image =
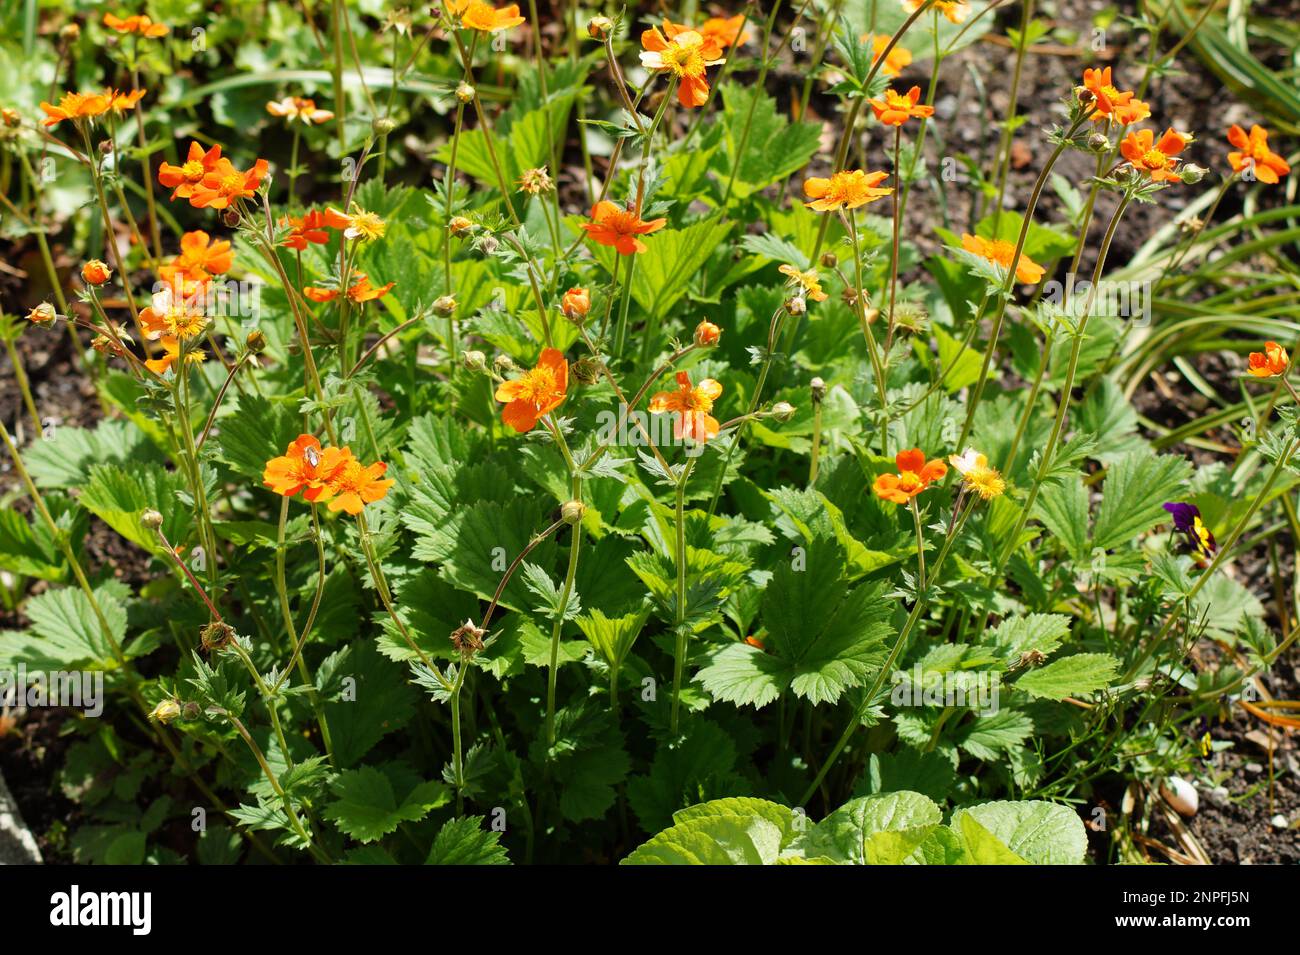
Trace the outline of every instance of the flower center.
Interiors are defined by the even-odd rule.
[[[202,177],[205,171],[201,161],[193,160],[185,163],[182,167],[182,173],[184,177],[190,180],[196,180]]]
[[[234,193],[243,191],[244,183],[244,177],[237,172],[228,174],[221,179],[220,185],[223,192],[228,193]]]
[[[557,390],[555,375],[550,368],[540,367],[529,371],[521,379],[520,399],[538,408],[542,407]]]
[[[685,44],[675,41],[661,52],[661,57],[666,67],[679,77],[687,77],[696,78],[704,74],[705,68],[704,58],[700,51],[698,44]]]
[[[1170,160],[1168,156],[1158,149],[1153,148],[1146,151],[1142,157],[1142,164],[1151,169],[1161,169],[1169,165]]]

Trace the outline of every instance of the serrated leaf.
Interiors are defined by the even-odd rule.
[[[1054,700],[1086,695],[1105,687],[1115,678],[1120,662],[1108,654],[1086,653],[1060,658],[1040,668],[1027,672],[1014,683],[1015,687],[1036,697]]]
[[[385,774],[371,765],[343,772],[331,784],[331,789],[336,799],[325,807],[323,815],[333,821],[340,831],[362,843],[372,842],[397,829],[402,822],[413,822],[423,818],[431,809],[449,802],[448,788],[440,782],[424,782],[417,785],[398,802],[391,782]]]

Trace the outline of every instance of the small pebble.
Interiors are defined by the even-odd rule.
[[[1218,808],[1227,808],[1230,804],[1229,791],[1224,787],[1221,786],[1208,789],[1205,795],[1208,803]]]
[[[1246,773],[1254,775],[1257,775],[1263,772],[1264,767],[1260,763],[1254,762],[1247,762],[1243,768]]]
[[[1270,820],[1271,824],[1274,828],[1281,829],[1289,828],[1289,822],[1286,816],[1279,813]]]
[[[1191,783],[1179,777],[1170,777],[1166,779],[1160,790],[1161,794],[1170,805],[1181,815],[1185,817],[1192,817],[1197,813],[1199,802],[1197,790]]]

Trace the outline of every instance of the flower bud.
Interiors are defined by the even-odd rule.
[[[0,110],[0,121],[5,127],[14,128],[20,126],[22,121],[21,114],[16,110],[9,108],[4,108]]]
[[[1209,171],[1205,168],[1193,163],[1187,163],[1180,168],[1179,173],[1182,182],[1186,184],[1195,184],[1201,182]]]
[[[30,310],[27,316],[28,319],[35,324],[48,328],[52,327],[57,321],[59,316],[53,305],[48,302],[42,302]]]
[[[468,104],[472,102],[476,95],[476,90],[468,84],[462,82],[456,87],[455,94],[457,100],[463,104]]]
[[[721,329],[715,324],[706,320],[700,322],[695,328],[693,340],[696,346],[704,348],[716,346],[720,339]]]
[[[258,329],[252,329],[246,337],[245,346],[249,352],[256,355],[261,353],[265,350],[266,344],[265,335]]]
[[[499,241],[495,236],[490,234],[485,236],[478,242],[477,247],[484,255],[491,255],[495,253],[499,247]]]
[[[613,29],[614,25],[612,21],[608,17],[602,16],[595,16],[590,19],[587,26],[588,35],[593,39],[602,42]]]
[[[453,296],[449,295],[444,295],[435,300],[432,306],[433,311],[438,315],[442,317],[449,317],[453,315],[457,308],[457,303]]]
[[[76,40],[80,37],[81,29],[79,24],[75,22],[69,22],[62,27],[59,32],[59,36],[66,41],[72,42]]]
[[[581,384],[586,385],[594,384],[599,379],[601,367],[598,361],[589,357],[583,357],[572,363],[569,370],[571,376]]]
[[[112,275],[111,271],[105,263],[97,259],[93,259],[84,264],[81,271],[82,278],[90,286],[100,286],[106,283]]]
[[[473,230],[475,226],[473,222],[469,218],[462,216],[455,216],[448,222],[448,229],[453,236],[460,236]]]
[[[486,356],[482,351],[476,350],[468,350],[463,354],[462,359],[463,366],[470,371],[482,371],[486,369]]]
[[[223,213],[222,218],[225,225],[230,228],[235,228],[239,226],[240,220],[239,214],[235,209],[227,208]]]
[[[586,509],[585,505],[581,502],[576,500],[569,500],[562,505],[561,510],[561,516],[565,523],[572,525],[578,524],[582,519]]]
[[[153,530],[157,530],[162,526],[164,518],[158,510],[154,509],[145,509],[141,515],[141,522],[144,527]]]
[[[101,153],[105,156],[113,155],[115,144],[111,138],[105,138],[99,142],[98,147]]]
[[[397,122],[389,117],[376,117],[372,123],[372,130],[376,136],[385,136],[393,132],[397,127]]]
[[[499,354],[494,358],[493,365],[494,370],[499,376],[504,377],[518,370],[514,361],[507,354]]]
[[[1087,143],[1089,148],[1095,152],[1099,152],[1108,151],[1111,147],[1111,142],[1108,137],[1099,132],[1093,132],[1088,138]]]
[[[213,621],[201,629],[200,635],[202,647],[206,650],[211,651],[219,650],[229,645],[235,635],[234,629],[222,621]]]
[[[790,421],[794,416],[796,412],[795,407],[787,402],[781,401],[776,403],[771,407],[770,412],[771,417],[776,421],[782,423]]]
[[[834,252],[823,252],[820,258],[820,263],[822,267],[833,270],[838,267],[838,259]]]
[[[180,716],[182,711],[179,703],[172,699],[166,699],[158,703],[148,715],[149,718],[159,723],[166,724],[172,722]]]
[[[564,295],[561,302],[561,312],[572,322],[579,324],[586,318],[590,310],[591,302],[590,293],[587,288],[579,287],[569,289]]]
[[[785,310],[792,316],[804,315],[806,311],[806,303],[803,297],[799,296],[793,296],[784,303]]]
[[[814,403],[819,403],[824,399],[826,392],[826,385],[824,381],[821,377],[814,377],[809,384],[811,399]]]
[[[485,648],[484,637],[488,634],[486,630],[478,628],[473,622],[467,619],[463,624],[451,633],[450,638],[452,645],[461,655],[467,659]]]

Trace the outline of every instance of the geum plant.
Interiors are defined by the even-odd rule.
[[[1,432],[32,509],[4,512],[0,552],[28,626],[0,636],[0,668],[102,670],[113,702],[104,720],[75,719],[62,788],[83,794],[87,826],[71,839],[76,858],[98,861],[234,860],[473,863],[516,861],[1082,863],[1105,779],[1133,780],[1145,796],[1193,763],[1193,728],[1254,681],[1297,637],[1269,634],[1257,599],[1225,569],[1259,533],[1262,511],[1297,484],[1294,360],[1273,340],[1251,355],[1242,387],[1253,425],[1234,462],[1198,468],[1141,434],[1124,383],[1133,366],[1127,318],[1105,297],[1114,241],[1130,208],[1203,181],[1190,134],[1150,124],[1152,110],[1108,68],[1086,70],[1037,139],[1035,180],[1019,212],[1006,200],[1011,115],[990,177],[995,203],[965,233],[935,227],[942,249],[925,260],[904,216],[929,176],[925,153],[942,61],[989,29],[997,3],[915,0],[744,9],[729,18],[593,16],[581,37],[568,16],[548,57],[536,9],[452,0],[427,15],[392,13],[371,52],[392,68],[388,95],[369,88],[356,41],[374,30],[342,2],[312,25],[334,65],[319,106],[301,90],[278,90],[265,110],[291,130],[287,167],[202,131],[181,139],[147,114],[162,82],[169,25],[109,12],[95,28],[122,88],[66,93],[34,118],[6,109],[3,145],[30,189],[7,207],[35,222],[43,195],[31,161],[44,152],[88,179],[103,257],[86,260],[77,294],[32,309],[33,324],[66,324],[106,413],[98,426],[46,428],[19,366],[15,373],[37,438]],[[447,121],[432,187],[388,183],[405,150],[394,134],[426,104],[403,84],[424,77],[444,84]],[[1260,127],[1231,129],[1222,190],[1279,182],[1290,173]],[[783,118],[766,82],[791,45],[777,24],[819,36],[813,71]],[[127,583],[93,561],[85,539],[92,516],[148,556],[148,570]],[[1208,228],[1210,213],[1157,260],[1166,284],[1235,233]],[[1187,653],[1202,636],[1231,649],[1230,663],[1198,672]],[[829,150],[809,112],[815,85],[839,111]],[[1070,153],[1096,166],[1083,195],[1053,170]],[[509,106],[485,103],[483,77],[513,74]],[[1038,209],[1047,185],[1077,202],[1063,222]],[[1057,296],[1044,281],[1066,264],[1091,276]],[[929,58],[928,92],[895,78]],[[165,823],[180,820],[197,836],[177,846]],[[1114,858],[1136,852],[1117,820]],[[532,58],[506,57],[528,33]]]

